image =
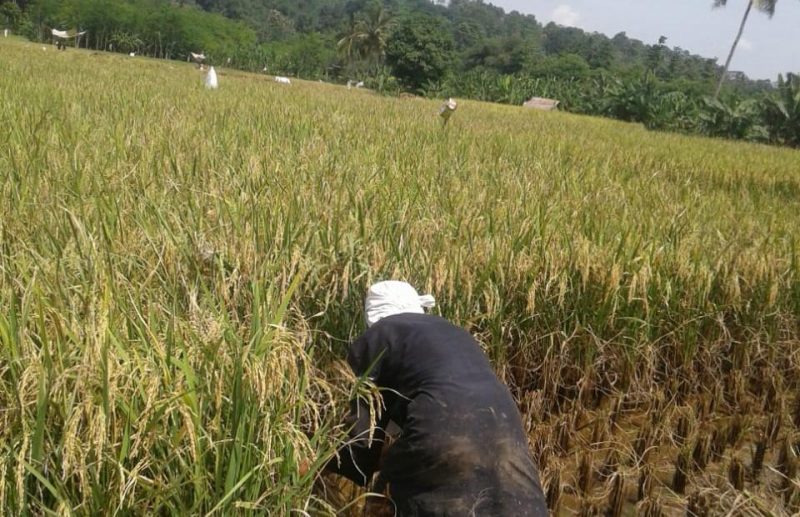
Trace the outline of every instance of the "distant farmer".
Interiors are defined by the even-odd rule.
[[[410,284],[397,281],[384,281],[369,287],[365,303],[367,331],[350,346],[348,361],[357,376],[367,375],[381,390],[385,409],[370,441],[370,409],[364,401],[355,400],[351,406],[352,439],[326,467],[326,471],[340,474],[363,486],[368,486],[375,471],[380,470],[378,484],[387,483],[398,516],[491,517],[521,517],[546,516],[547,512],[536,469],[529,455],[526,437],[518,410],[508,390],[496,377],[487,358],[469,333],[439,317],[424,314],[423,307],[433,307],[432,296],[420,296]],[[382,452],[386,428],[391,420],[402,430],[398,439]]]
[[[197,65],[200,70],[204,70],[204,61],[206,60],[206,56],[203,52],[199,53],[189,52],[187,59],[192,61]]]
[[[457,108],[457,103],[454,99],[450,98],[441,106],[439,111],[439,115],[443,120],[443,125],[447,125],[450,118]]]

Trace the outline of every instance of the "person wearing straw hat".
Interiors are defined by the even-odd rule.
[[[381,391],[384,409],[375,423],[368,403],[360,399],[352,401],[350,414],[351,438],[325,467],[325,471],[340,474],[362,486],[369,486],[375,472],[380,471],[376,484],[381,490],[387,483],[396,515],[422,517],[498,516],[536,517],[548,515],[536,468],[528,452],[527,440],[518,409],[507,387],[498,379],[480,346],[467,331],[438,316],[425,314],[424,308],[435,306],[433,296],[420,296],[408,282],[384,281],[370,286],[365,301],[366,332],[353,342],[348,353],[348,362],[356,375],[368,377]],[[401,431],[399,437],[384,449],[386,429],[393,422]]]

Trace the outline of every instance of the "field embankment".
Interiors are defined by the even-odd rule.
[[[362,327],[361,299],[369,282],[390,277],[404,278],[437,297],[438,312],[475,332],[520,403],[551,503],[565,512],[634,507],[669,513],[702,508],[789,514],[800,504],[797,475],[800,420],[800,151],[656,133],[618,122],[464,101],[445,130],[437,119],[435,101],[393,99],[319,83],[274,84],[266,77],[219,70],[220,90],[203,90],[200,72],[188,65],[0,40],[0,507],[11,513],[165,513],[329,511],[336,498],[313,489],[313,472],[341,439],[340,418],[352,384],[335,362]],[[317,459],[306,476],[298,475],[298,463]]]

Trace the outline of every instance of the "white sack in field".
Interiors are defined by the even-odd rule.
[[[218,89],[218,82],[217,75],[213,66],[211,66],[208,71],[205,77],[205,87],[208,89]]]

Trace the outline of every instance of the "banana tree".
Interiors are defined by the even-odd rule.
[[[780,76],[777,91],[766,99],[763,110],[764,121],[769,129],[771,139],[782,144],[796,147],[800,147],[800,76],[789,74],[785,80]]]

